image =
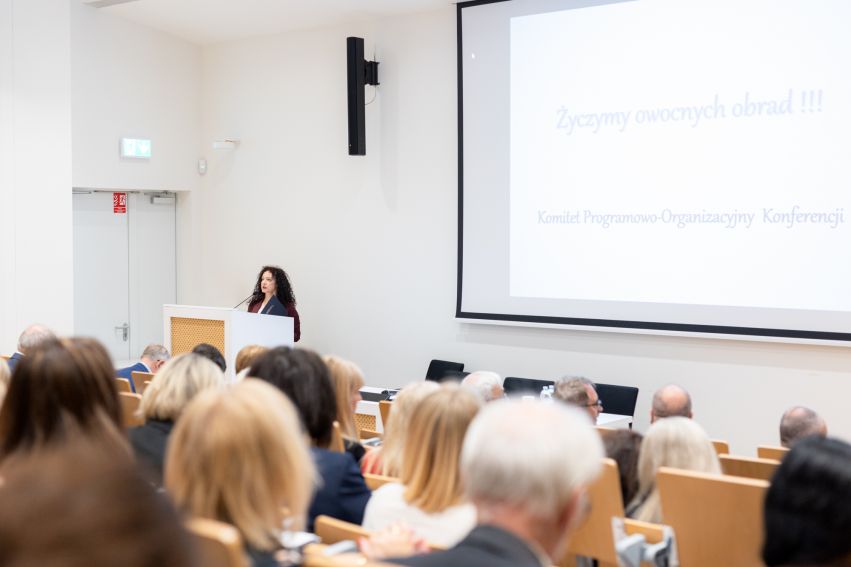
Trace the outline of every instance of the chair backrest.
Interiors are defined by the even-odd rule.
[[[143,389],[141,393],[143,394],[146,389],[150,386],[151,382],[152,381],[148,380],[144,382]]]
[[[768,459],[773,459],[781,462],[789,451],[789,449],[781,446],[757,446],[757,454],[759,458]]]
[[[128,379],[118,377],[116,380],[116,386],[119,393],[124,392],[128,393],[132,393],[132,390],[130,382]]]
[[[120,401],[122,406],[123,422],[125,428],[140,426],[144,424],[144,418],[139,415],[139,410],[142,398],[141,395],[127,392],[119,392]]]
[[[135,391],[140,394],[144,391],[145,387],[145,382],[153,380],[155,374],[146,372],[133,371],[131,373],[131,377],[135,387]]]
[[[382,424],[382,428],[386,430],[390,414],[392,407],[392,402],[388,400],[380,400],[379,403],[379,410],[381,418]]]
[[[730,475],[748,478],[770,481],[781,461],[770,459],[752,458],[735,456],[723,454],[719,456],[722,469],[725,475]]]
[[[390,483],[397,483],[401,481],[398,478],[394,477],[377,474],[368,473],[364,473],[363,476],[366,483],[370,490],[376,490],[385,484]]]
[[[766,481],[680,470],[663,467],[657,472],[657,483],[661,500],[664,523],[672,527],[676,535],[680,564],[686,567],[713,567],[724,566],[749,567],[762,567],[761,550],[763,535],[763,502],[769,485]]]
[[[612,517],[624,517],[624,508],[617,465],[613,459],[603,459],[603,466],[600,476],[588,489],[590,512],[584,522],[572,536],[568,548],[568,553],[594,558],[601,562],[617,564],[612,527]]]
[[[634,417],[639,388],[630,386],[615,385],[595,383],[597,393],[603,405],[603,411],[611,414],[626,415]]]
[[[443,381],[447,372],[461,372],[464,368],[464,363],[463,363],[433,359],[430,362],[425,379],[435,381]]]
[[[356,541],[361,537],[367,538],[373,533],[363,528],[359,525],[340,520],[323,515],[316,516],[314,527],[314,533],[320,538],[322,543],[330,545],[342,541]],[[440,551],[445,549],[445,547],[428,543],[429,546],[432,551]]]
[[[339,422],[333,421],[333,426],[331,443],[329,447],[329,450],[341,453],[345,451],[345,447]]]
[[[717,455],[729,454],[730,450],[728,442],[720,440],[711,440],[712,443]]]
[[[359,439],[362,440],[373,439],[371,438],[381,437],[381,433],[373,429],[368,429],[360,428],[359,431]]]
[[[199,557],[198,564],[207,567],[248,567],[248,562],[244,552],[241,538],[237,529],[232,525],[212,520],[199,518],[194,518],[187,521],[187,528],[196,541],[196,550]]]
[[[517,377],[506,377],[503,384],[504,389],[506,396],[515,396],[528,395],[539,396],[544,387],[554,385],[554,381],[550,380],[545,380]]]

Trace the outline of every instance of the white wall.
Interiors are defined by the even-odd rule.
[[[117,17],[74,0],[71,4],[71,42],[73,125],[73,183],[75,187],[115,189],[191,190],[197,187],[199,176],[197,172],[200,124],[200,48],[190,43]],[[152,158],[148,160],[119,159],[119,140],[123,137],[152,139]]]
[[[198,239],[182,264],[182,300],[211,305],[232,305],[249,293],[259,265],[269,262],[285,266],[294,282],[303,323],[302,345],[351,358],[363,366],[371,385],[400,385],[423,376],[431,357],[465,361],[468,369],[489,368],[506,375],[536,377],[581,374],[606,383],[634,384],[641,388],[636,427],[646,429],[651,391],[668,382],[680,382],[694,394],[696,415],[714,437],[730,440],[737,451],[752,453],[756,444],[775,442],[780,412],[793,403],[809,404],[825,415],[834,432],[851,439],[851,413],[843,410],[851,388],[851,352],[841,348],[475,325],[455,322],[457,190],[456,78],[454,6],[443,11],[241,41],[205,48],[203,59],[203,140],[233,135],[243,141],[235,152],[210,154],[210,172],[184,213],[198,232]],[[381,89],[374,103],[367,107],[367,156],[348,157],[346,145],[345,36],[365,36],[368,55],[375,49],[380,64]]]
[[[73,320],[71,221],[71,140],[69,4],[54,0],[0,0],[0,353],[10,354],[15,350],[17,336],[22,328],[29,323],[42,322],[61,332],[71,332]]]

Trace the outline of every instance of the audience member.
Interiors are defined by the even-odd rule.
[[[356,462],[360,462],[365,453],[365,449],[359,442],[359,431],[355,421],[356,404],[362,399],[360,392],[365,383],[364,377],[359,367],[352,362],[333,355],[326,355],[323,359],[328,368],[334,387],[336,402],[336,420],[339,425],[343,438],[345,450],[351,454]]]
[[[651,424],[659,419],[678,416],[688,418],[693,418],[691,397],[687,391],[679,385],[674,384],[670,384],[661,388],[654,393],[650,416]]]
[[[0,405],[2,405],[2,401],[6,394],[11,377],[11,372],[7,363],[5,359],[0,358]]]
[[[603,453],[599,436],[577,410],[561,404],[549,404],[531,400],[518,402],[503,400],[486,405],[468,429],[461,456],[461,470],[466,496],[476,507],[478,526],[464,539],[448,551],[390,560],[401,565],[447,567],[535,567],[558,564],[562,558],[570,535],[580,524],[587,506],[585,490],[599,473]]]
[[[9,358],[8,363],[10,371],[14,372],[17,365],[23,358],[45,343],[56,339],[55,335],[51,330],[44,326],[39,324],[34,324],[29,326],[23,331],[19,337],[17,345],[17,351]]]
[[[489,371],[475,371],[468,375],[462,380],[461,385],[474,391],[485,403],[504,398],[503,379],[499,374]]]
[[[469,533],[476,523],[476,509],[464,498],[460,479],[459,460],[464,437],[469,426],[483,402],[473,392],[454,384],[444,384],[439,391],[432,393],[413,409],[406,439],[400,482],[386,484],[374,492],[366,508],[363,527],[375,531],[396,523],[407,525],[427,541],[446,547],[454,545]]]
[[[642,435],[633,430],[625,429],[616,429],[602,437],[606,456],[616,461],[618,467],[623,503],[625,507],[631,502],[638,492],[639,485],[638,474],[638,464],[642,439]]]
[[[139,361],[131,366],[119,369],[116,373],[116,377],[125,378],[130,382],[132,392],[136,394],[135,385],[132,379],[132,372],[157,373],[160,368],[169,360],[170,356],[169,352],[164,346],[156,344],[150,344],[144,349]]]
[[[797,565],[838,567],[851,565],[851,487],[851,444],[835,439],[812,436],[795,443],[773,476],[764,504],[765,530],[762,558],[768,567]]]
[[[656,484],[656,473],[661,466],[701,472],[720,474],[721,470],[718,458],[711,441],[701,426],[693,420],[683,417],[672,417],[657,420],[648,430],[642,442],[638,464],[639,490],[626,512],[628,516],[642,521],[661,523],[664,517]]]
[[[593,424],[596,424],[598,415],[603,411],[603,406],[596,391],[595,383],[583,377],[566,377],[556,382],[554,390],[554,398],[579,407],[586,411],[590,417]]]
[[[225,384],[224,374],[213,362],[197,354],[188,353],[179,355],[166,363],[156,375],[143,394],[140,409],[145,421],[144,425],[129,430],[128,436],[137,458],[156,485],[161,486],[163,481],[163,470],[167,443],[176,421],[186,406],[196,394],[208,388],[222,388]]]
[[[237,377],[237,381],[244,379],[248,374],[251,365],[256,358],[267,350],[267,347],[259,345],[247,345],[238,351],[235,363],[235,370]]]
[[[73,338],[52,341],[27,354],[20,362],[11,380],[0,414],[0,459],[4,466],[14,457],[21,457],[37,449],[78,436],[97,440],[106,445],[115,445],[129,452],[126,440],[122,433],[122,410],[115,385],[114,369],[107,353],[101,344],[92,339]]]
[[[823,418],[819,416],[816,412],[806,407],[800,406],[795,406],[785,411],[781,419],[780,426],[780,442],[783,447],[790,448],[799,440],[805,437],[814,436],[827,437],[827,427]]]
[[[388,422],[384,424],[384,437],[382,446],[367,453],[361,461],[361,467],[364,473],[379,474],[398,478],[401,474],[404,446],[411,415],[415,407],[419,405],[426,396],[439,390],[439,383],[432,381],[426,380],[407,385],[398,393],[393,403]]]
[[[176,426],[169,445],[165,471],[165,485],[179,507],[190,516],[212,519],[233,524],[241,534],[254,567],[278,567],[274,555],[281,550],[281,530],[301,528],[314,484],[315,473],[295,408],[280,392],[270,385],[254,379],[247,379],[225,391],[209,390],[201,393],[188,405]]]
[[[328,451],[332,436],[336,407],[333,385],[326,365],[316,353],[305,349],[292,349],[288,347],[278,347],[269,350],[258,358],[252,366],[252,376],[268,382],[283,391],[293,403],[312,442],[311,453],[322,480],[319,490],[315,494],[308,513],[308,530],[312,530],[315,517],[322,514],[357,524],[362,522],[364,509],[371,494],[356,463],[350,454]]]
[[[10,567],[193,567],[196,563],[191,542],[175,509],[162,494],[158,494],[139,473],[127,452],[110,450],[102,445],[77,439],[66,445],[35,453],[4,469],[4,481],[0,489],[0,564]]]
[[[225,359],[220,350],[211,344],[201,343],[193,348],[192,353],[200,355],[208,359],[214,363],[220,368],[222,372],[226,372],[227,367]]]

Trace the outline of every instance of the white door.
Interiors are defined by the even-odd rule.
[[[113,192],[84,192],[76,190],[74,196],[74,273],[75,335],[95,337],[105,344],[117,366],[137,359],[146,345],[152,343],[162,344],[162,304],[176,302],[176,231],[175,194],[127,192],[124,212],[114,206]]]

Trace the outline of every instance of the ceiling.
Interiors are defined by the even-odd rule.
[[[118,0],[118,4],[108,5],[117,0],[83,0],[87,3],[107,6],[98,9],[201,45],[217,43],[249,37],[277,33],[289,30],[319,27],[350,21],[369,19],[377,16],[420,12],[439,9],[454,4],[454,0],[129,0]]]

